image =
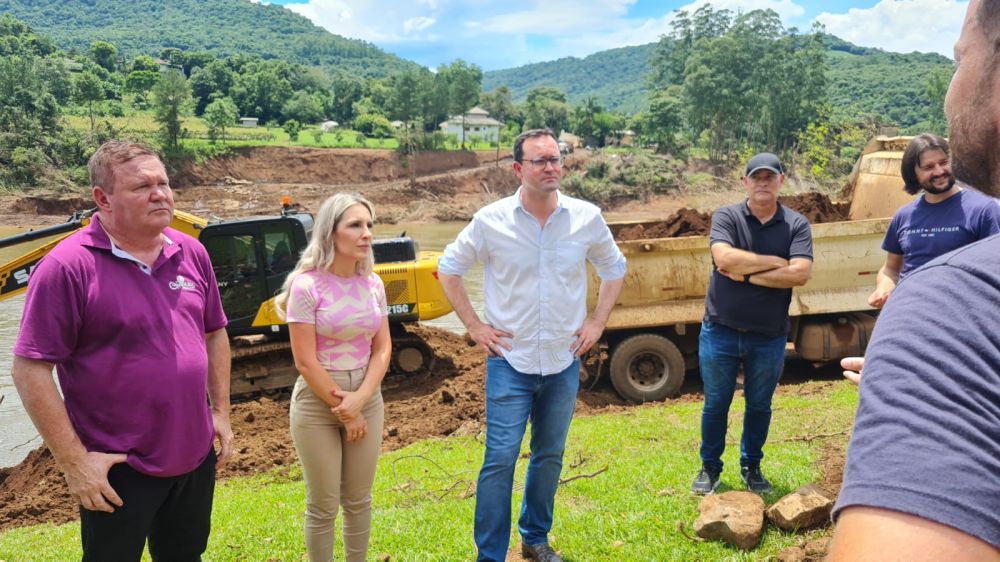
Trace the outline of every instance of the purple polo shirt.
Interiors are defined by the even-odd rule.
[[[172,242],[165,244],[149,275],[134,261],[113,255],[110,240],[96,216],[88,226],[63,240],[41,261],[31,275],[20,330],[14,349],[17,356],[55,363],[69,418],[88,452],[128,453],[128,464],[143,474],[166,477],[189,473],[207,457],[215,433],[207,400],[207,358],[205,334],[227,326],[217,285],[208,254],[198,240],[168,227],[164,233]]]

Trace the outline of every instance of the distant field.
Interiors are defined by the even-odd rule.
[[[397,149],[399,145],[397,138],[387,138],[383,139],[364,137],[359,141],[359,132],[349,129],[341,129],[316,136],[317,128],[306,128],[301,131],[297,141],[290,141],[288,134],[279,127],[265,127],[247,128],[234,125],[226,130],[226,145],[235,146],[307,146],[329,148],[362,148]],[[124,136],[153,139],[160,127],[149,113],[138,113],[133,115],[122,117],[97,117],[97,123],[107,122]],[[182,119],[182,127],[187,132],[182,142],[185,146],[201,146],[209,144],[208,127],[201,118],[191,116]],[[76,130],[85,131],[90,129],[90,117],[69,115],[64,117],[68,126]],[[467,141],[466,148],[473,150],[488,150],[494,147],[484,142],[473,144]],[[445,149],[459,149],[454,143],[448,143]],[[221,145],[223,141],[219,140],[216,144]]]

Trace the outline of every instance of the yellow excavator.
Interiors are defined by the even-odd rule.
[[[274,309],[274,297],[309,240],[313,225],[313,215],[297,209],[285,201],[280,215],[251,217],[235,220],[209,220],[181,211],[175,211],[171,226],[196,238],[205,246],[211,259],[229,324],[227,330],[233,341],[231,394],[235,396],[291,387],[298,376],[290,357],[286,326]],[[452,310],[437,279],[437,262],[441,252],[419,251],[413,238],[401,237],[374,240],[375,271],[385,284],[393,346],[391,369],[400,374],[412,374],[431,369],[435,358],[432,350],[423,340],[407,331],[406,324],[441,317]],[[34,246],[28,253],[0,266],[0,301],[26,291],[32,269],[59,241],[87,225],[96,209],[75,213],[67,222],[0,239],[0,249],[28,243]]]

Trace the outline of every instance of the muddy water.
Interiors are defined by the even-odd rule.
[[[454,240],[461,229],[465,226],[466,222],[447,222],[434,224],[407,224],[403,223],[383,226],[376,225],[375,233],[377,237],[398,235],[405,231],[406,235],[411,237],[418,241],[420,250],[442,251],[447,244]],[[482,317],[482,266],[478,264],[463,277],[465,284],[474,308]],[[453,312],[440,318],[425,323],[429,325],[464,334],[464,328],[456,314]]]
[[[13,357],[11,352],[17,335],[24,302],[23,295],[9,299],[0,301],[0,396],[2,400],[0,404],[0,466],[9,466],[21,461],[27,454],[42,442],[23,409],[10,376]],[[0,263],[16,258],[27,250],[22,247],[16,248],[0,249]],[[0,226],[0,237],[17,233],[23,229]]]
[[[0,467],[12,466],[18,463],[32,450],[40,444],[41,440],[23,408],[13,385],[10,374],[13,357],[11,352],[16,338],[24,304],[24,296],[19,296],[8,300],[0,301],[0,396],[4,397],[0,405]],[[439,224],[404,224],[376,226],[376,236],[394,236],[404,232],[418,241],[422,250],[441,250],[454,239],[465,223],[443,223]],[[466,275],[466,285],[475,309],[481,313],[482,267],[478,266]],[[464,334],[464,329],[454,312],[427,324]],[[25,252],[24,248],[11,249],[0,249],[0,263],[10,260]],[[16,233],[21,229],[0,226],[0,237]]]

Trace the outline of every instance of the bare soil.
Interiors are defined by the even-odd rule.
[[[420,156],[415,169],[401,167],[393,151],[249,148],[199,166],[188,164],[174,174],[176,208],[204,216],[227,218],[276,213],[284,194],[311,211],[325,198],[338,191],[357,191],[374,201],[381,223],[468,220],[480,206],[514,191],[519,183],[510,169],[510,154],[486,152],[472,154],[434,153]],[[446,436],[456,432],[477,433],[482,429],[484,410],[484,355],[459,335],[426,326],[413,329],[439,356],[433,372],[386,380],[383,386],[387,421],[382,450],[391,451],[425,438]],[[78,508],[48,450],[43,446],[30,453],[18,466],[0,469],[0,531],[46,522],[59,524],[78,518]],[[298,461],[288,431],[288,397],[277,394],[232,405],[232,423],[238,441],[234,456],[219,474],[221,478],[253,474],[292,465]],[[615,218],[673,216],[631,234],[636,237],[694,235],[707,233],[711,207],[739,200],[742,194],[735,190],[731,193],[684,197],[657,196],[648,201],[625,203],[607,213]],[[33,192],[30,196],[0,196],[0,225],[38,227],[65,221],[70,214],[93,206],[88,192],[51,194]],[[593,389],[580,392],[576,414],[613,412],[635,407],[622,401],[604,379]],[[781,199],[814,221],[846,220],[846,210],[817,193]],[[821,462],[824,489],[837,491],[843,468],[843,447],[831,446]],[[799,381],[786,372],[780,392],[821,392],[823,385]],[[690,374],[679,401],[701,401],[697,377]],[[586,150],[570,155],[566,166],[573,170],[587,160]],[[802,367],[794,370],[813,378],[812,368]]]

